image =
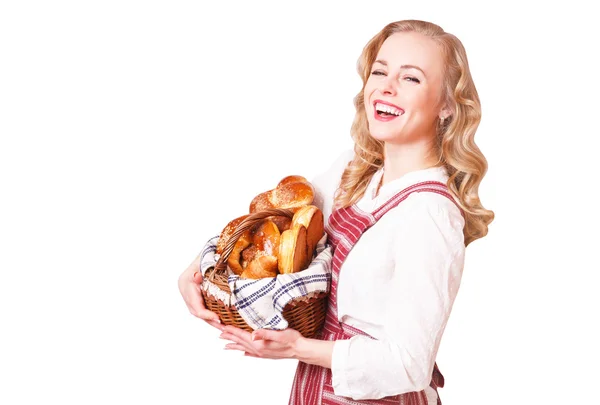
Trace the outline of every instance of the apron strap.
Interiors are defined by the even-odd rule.
[[[378,221],[383,215],[406,199],[411,194],[414,192],[431,192],[439,194],[448,198],[457,206],[463,216],[465,215],[462,209],[453,197],[449,192],[446,184],[438,181],[425,181],[410,186],[404,189],[395,195],[371,214]]]

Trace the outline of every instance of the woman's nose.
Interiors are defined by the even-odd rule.
[[[389,76],[386,76],[381,82],[379,91],[383,94],[391,96],[395,96],[396,94],[396,81],[393,77]]]

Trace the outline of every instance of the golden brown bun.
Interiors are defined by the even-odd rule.
[[[261,211],[268,209],[272,209],[275,208],[269,199],[269,195],[272,193],[272,189],[270,191],[262,193],[256,196],[251,202],[249,210],[250,214]]]
[[[274,216],[267,218],[270,220],[274,222],[278,229],[280,233],[280,234],[289,229],[290,229],[292,221],[292,218],[287,217],[283,216]]]
[[[300,208],[294,215],[292,222],[294,224],[300,224],[306,227],[307,231],[307,246],[308,254],[311,259],[315,251],[317,244],[324,234],[324,217],[322,211],[317,207],[313,205],[309,205]]]
[[[310,183],[297,182],[285,184],[275,189],[275,190],[271,197],[271,202],[276,208],[289,209],[297,209],[305,205],[311,204],[314,199],[314,189]]]
[[[254,244],[252,244],[242,251],[242,258],[240,262],[241,264],[243,269],[246,269],[249,263],[256,257],[259,252],[259,251],[258,247]]]
[[[242,221],[248,217],[248,215],[244,215],[233,220],[228,223],[221,233],[217,243],[216,249],[216,253],[220,255],[223,251],[228,240],[233,233],[237,227]]]
[[[279,248],[280,234],[279,230],[275,223],[269,220],[264,220],[252,229],[252,243],[242,251],[241,267],[245,270],[250,263],[259,256],[266,255],[277,256]]]
[[[297,175],[291,175],[284,178],[278,183],[278,187],[283,185],[292,183],[301,182],[307,183],[308,181],[305,177]]]
[[[311,204],[313,202],[315,193],[312,184],[302,176],[287,176],[279,182],[276,188],[257,195],[252,201],[249,208],[251,214],[262,210],[275,208],[295,210],[302,206]]]
[[[240,274],[242,278],[256,279],[268,277],[276,277],[277,273],[278,264],[278,260],[276,256],[268,255],[262,255],[257,257],[249,263],[247,268]]]
[[[261,251],[268,255],[276,256],[279,250],[280,236],[280,232],[277,226],[273,221],[265,220],[258,226],[254,233],[253,239],[253,243],[259,251]]]
[[[308,255],[306,236],[307,237],[306,228],[300,224],[295,224],[292,228],[282,233],[280,242],[280,246],[278,260],[278,269],[281,274],[295,273],[306,268],[310,262]]]
[[[252,233],[250,229],[242,234],[236,243],[227,261],[227,264],[236,275],[241,275],[243,271],[242,265],[240,262],[243,250],[247,248],[252,242]]]

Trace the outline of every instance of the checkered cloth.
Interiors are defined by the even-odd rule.
[[[250,327],[255,330],[263,328],[281,330],[288,328],[288,322],[283,318],[282,313],[284,307],[292,298],[305,297],[310,293],[323,292],[329,292],[331,280],[332,258],[332,248],[326,244],[327,236],[325,234],[316,247],[316,254],[308,268],[300,272],[288,274],[278,274],[275,278],[249,279],[242,279],[231,272],[227,282],[233,294],[228,294],[212,283],[207,281],[202,286],[207,292],[221,300],[227,305],[235,305],[238,312]],[[210,239],[206,244],[201,255],[200,268],[202,276],[218,262],[219,255],[215,253],[218,236]]]

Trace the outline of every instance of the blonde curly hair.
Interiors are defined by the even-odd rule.
[[[363,196],[373,174],[384,165],[384,144],[370,135],[364,103],[364,89],[378,52],[385,40],[394,33],[405,32],[417,32],[434,40],[439,46],[445,61],[444,92],[445,101],[452,111],[452,115],[443,122],[438,121],[435,151],[439,158],[440,165],[444,165],[449,175],[447,186],[457,202],[464,211],[465,217],[464,237],[466,246],[475,240],[487,236],[488,226],[494,219],[494,212],[483,207],[478,194],[478,188],[487,171],[487,160],[474,142],[474,136],[481,119],[481,109],[479,97],[470,72],[466,52],[462,43],[456,36],[446,32],[439,26],[430,22],[415,20],[405,20],[391,23],[386,26],[366,44],[359,59],[357,68],[363,82],[363,87],[354,99],[356,113],[351,129],[351,135],[354,141],[354,158],[344,170],[335,200],[336,208],[346,207],[355,203]]]

